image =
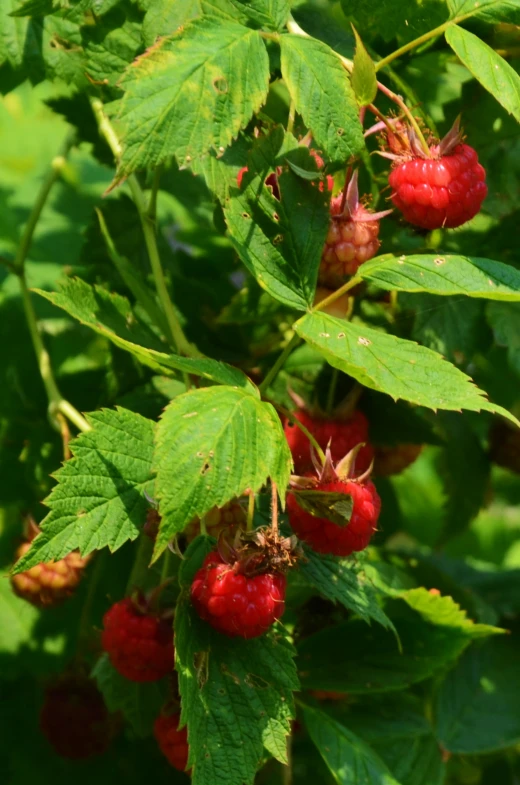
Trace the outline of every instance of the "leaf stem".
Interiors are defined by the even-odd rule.
[[[274,538],[277,540],[279,532],[278,511],[278,491],[276,483],[273,481],[271,481],[271,500],[272,504],[271,517],[271,527]]]
[[[378,71],[399,57],[433,38],[442,34],[450,27],[468,19],[483,10],[479,7],[468,13],[454,18],[444,23],[404,45],[380,60],[375,65],[376,71]]]
[[[334,302],[351,289],[361,283],[363,279],[359,276],[355,276],[330,295],[319,302],[312,308],[311,313],[313,313],[322,310],[326,307]]]
[[[259,389],[261,393],[266,390],[283,366],[286,360],[301,339],[299,337],[295,332],[292,337],[267,374],[259,386]]]
[[[157,292],[159,299],[167,320],[171,342],[177,352],[191,357],[200,356],[187,340],[180,324],[169,294],[167,285],[158,250],[155,228],[155,221],[153,217],[154,192],[158,187],[158,181],[156,177],[153,184],[150,205],[146,204],[145,196],[136,176],[132,174],[126,179],[139,214]],[[93,97],[91,104],[100,132],[108,143],[117,162],[120,158],[122,150],[118,137],[112,125],[104,113],[102,101]]]
[[[76,656],[78,660],[82,659],[84,645],[88,642],[93,629],[91,621],[92,607],[104,565],[106,554],[106,550],[104,550],[94,556],[94,563],[91,572],[87,575],[88,585],[87,593],[83,604],[78,628],[77,639],[77,652]]]
[[[152,556],[153,547],[153,543],[151,539],[145,535],[141,533],[137,547],[133,565],[129,577],[125,593],[126,596],[130,595],[135,589],[142,587]]]
[[[254,492],[250,491],[248,499],[248,506],[246,524],[246,531],[249,532],[253,530],[253,526],[255,506],[255,496]]]
[[[163,555],[163,560],[160,578],[160,584],[163,584],[167,580],[169,572],[171,552],[169,548],[166,548]]]
[[[313,435],[295,416],[292,412],[278,404],[273,404],[280,413],[289,419],[291,423],[302,431],[314,448],[323,465],[326,459],[325,454]]]
[[[289,110],[287,126],[287,132],[292,134],[295,120],[296,109],[295,111],[295,102],[291,99]]]

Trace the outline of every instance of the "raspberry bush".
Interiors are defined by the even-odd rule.
[[[518,184],[520,93],[517,0],[386,0],[0,0],[0,556],[1,772],[6,783],[187,783],[202,785],[516,785],[520,782],[520,592],[520,462]]]

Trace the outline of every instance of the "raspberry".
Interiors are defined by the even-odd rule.
[[[375,256],[379,248],[379,219],[387,215],[390,211],[374,213],[360,203],[356,171],[348,186],[346,198],[341,194],[331,199],[330,209],[331,221],[322,255],[319,273],[319,283],[334,288],[340,286],[348,276],[354,275],[361,264]]]
[[[380,499],[372,482],[343,481],[339,479],[331,482],[317,482],[314,490],[326,493],[337,493],[352,494],[353,506],[350,522],[345,526],[341,526],[325,518],[320,518],[305,510],[299,505],[293,493],[287,495],[287,510],[291,527],[297,536],[308,544],[317,552],[345,556],[365,549],[374,533],[381,508]]]
[[[11,583],[13,590],[17,595],[38,607],[53,606],[72,596],[82,577],[89,558],[83,558],[75,551],[70,553],[61,560],[37,564],[28,570],[12,576]],[[28,542],[21,545],[16,552],[16,561],[27,553],[32,543]]]
[[[187,731],[186,726],[179,730],[180,714],[161,715],[155,720],[153,730],[156,740],[161,751],[171,765],[175,768],[181,771],[185,771],[188,761],[188,749]]]
[[[118,672],[130,681],[139,682],[147,682],[159,680],[170,673],[174,666],[173,634],[171,621],[164,620],[153,614],[141,611],[131,598],[126,598],[113,605],[105,614],[103,620],[102,647],[108,653],[111,663]]]
[[[85,678],[68,676],[61,679],[46,690],[45,698],[40,717],[40,729],[60,757],[78,760],[101,754],[108,749],[117,726],[115,720],[109,714],[102,697],[94,682]]]
[[[191,587],[191,597],[195,608],[200,617],[221,633],[231,637],[239,636],[247,639],[261,636],[283,614],[285,607],[286,578],[282,574],[270,572],[250,576],[238,572],[239,562],[232,566],[224,562],[218,552],[212,552],[206,558],[202,567],[196,574]]]
[[[375,454],[374,467],[374,474],[381,476],[388,476],[398,474],[403,471],[415,462],[422,450],[423,445],[417,444],[400,444],[393,446],[387,446],[377,445],[374,449]]]
[[[329,442],[332,460],[336,462],[357,445],[364,442],[365,446],[360,449],[356,459],[356,469],[361,473],[368,469],[373,458],[373,448],[368,442],[368,421],[364,414],[358,410],[354,411],[348,419],[342,420],[318,417],[302,409],[293,413],[295,418],[305,426],[315,438],[321,448],[325,450]],[[310,442],[306,436],[296,425],[292,425],[288,421],[284,430],[293,457],[295,472],[302,475],[313,467]]]
[[[247,516],[245,511],[237,499],[230,502],[221,508],[215,507],[205,516],[205,521],[207,534],[218,539],[219,533],[228,527],[233,526],[244,528]],[[192,542],[200,533],[200,523],[199,519],[194,519],[186,528],[184,532],[188,543]]]

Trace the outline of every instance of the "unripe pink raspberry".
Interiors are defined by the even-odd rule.
[[[229,502],[221,508],[215,507],[204,517],[207,534],[217,539],[221,531],[228,527],[233,527],[244,528],[247,516],[245,510],[237,499]],[[190,522],[184,531],[185,536],[188,543],[192,542],[200,533],[200,520],[196,519]]]

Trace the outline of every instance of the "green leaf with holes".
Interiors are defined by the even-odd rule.
[[[317,145],[332,162],[341,163],[362,152],[365,146],[361,125],[359,121],[356,99],[350,83],[350,77],[339,58],[329,46],[315,39],[292,34],[281,36],[281,62],[282,74],[297,112],[301,115],[307,127],[312,131]]]
[[[489,411],[499,413],[516,423],[516,419],[510,413],[486,400],[484,393],[475,386],[471,379],[433,351],[412,342],[357,324],[317,312],[304,317],[295,323],[295,330],[306,342],[319,351],[332,366],[352,376],[365,386],[388,394],[395,399],[399,398],[434,409]]]
[[[175,156],[180,164],[185,166],[213,150],[222,153],[266,100],[269,80],[269,62],[264,43],[258,31],[213,17],[203,17],[193,21],[169,36],[161,38],[130,67],[120,84],[125,90],[118,115],[123,151],[117,175],[118,181],[137,169],[158,166],[170,156]]]
[[[438,295],[465,295],[469,297],[516,302],[520,301],[520,271],[510,265],[487,259],[447,254],[426,254],[422,255],[399,256],[387,255],[376,258],[362,265],[357,274],[361,278],[389,291],[418,292],[426,292]]]
[[[278,485],[282,499],[289,480],[291,465],[291,457],[278,415],[272,406],[240,389],[223,386],[197,390],[179,396],[168,405],[158,425],[154,463],[157,476],[156,489],[162,520],[155,547],[154,558],[158,557],[175,534],[183,530],[187,523],[195,517],[201,518],[214,506],[222,506],[233,498],[242,495],[248,488],[257,492],[269,478]]]

